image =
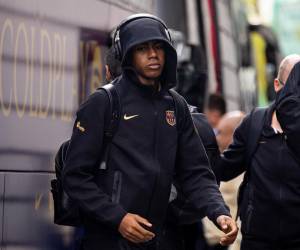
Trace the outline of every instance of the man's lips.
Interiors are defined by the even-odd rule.
[[[146,66],[150,69],[154,69],[155,70],[160,68],[162,66],[160,64],[154,63],[155,64],[150,64]]]

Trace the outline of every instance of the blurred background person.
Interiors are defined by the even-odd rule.
[[[205,114],[207,118],[208,121],[213,128],[216,134],[216,127],[217,127],[219,122],[222,117],[226,112],[226,103],[223,96],[218,94],[210,94],[208,98],[207,105],[205,109]]]
[[[111,46],[108,50],[105,59],[105,75],[106,83],[108,83],[112,81],[122,73],[122,70],[120,61],[116,59],[115,50],[113,46]]]
[[[245,116],[245,113],[241,111],[230,111],[232,112],[227,112],[221,119],[218,125],[216,130],[217,132],[216,137],[220,152],[223,152],[228,146],[232,141],[232,137],[235,129],[239,124],[244,116]]]
[[[244,112],[240,111],[232,111],[225,114],[220,120],[217,126],[216,131],[217,134],[216,137],[220,152],[224,151],[232,141],[234,131],[244,117],[245,116]],[[240,248],[241,236],[240,232],[238,237],[234,243],[230,246],[226,247],[219,245],[219,240],[222,235],[220,231],[216,229],[212,223],[206,218],[203,221],[204,230],[205,238],[209,246],[208,246],[207,250],[218,250],[222,249],[239,250]],[[225,201],[228,206],[229,206],[231,214],[234,218],[237,212],[237,195],[238,189],[242,181],[244,175],[241,175],[230,181],[226,182],[221,182],[220,186],[220,190]]]

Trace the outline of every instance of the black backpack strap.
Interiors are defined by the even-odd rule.
[[[104,129],[103,148],[105,149],[107,146],[111,141],[114,135],[118,128],[119,120],[121,112],[120,100],[115,86],[113,85],[114,81],[112,83],[102,86],[95,91],[99,91],[104,90],[106,93],[109,99],[110,106],[109,111],[109,113],[105,122]],[[70,139],[66,141],[60,146],[58,153],[57,151],[55,162],[55,166],[58,166],[59,170],[55,172],[60,173],[65,161],[67,153],[67,150],[70,143]]]
[[[55,171],[57,179],[61,179],[61,175],[62,169],[65,163],[67,152],[70,143],[70,139],[62,143],[57,153],[56,152],[55,161]]]
[[[265,108],[256,108],[252,110],[250,114],[249,121],[247,129],[247,141],[246,158],[247,170],[250,166],[252,157],[255,152],[257,148],[258,142],[260,138],[261,134],[265,121],[267,112],[267,108],[263,107]]]
[[[177,131],[180,132],[183,130],[185,117],[186,115],[186,111],[185,107],[187,104],[184,98],[175,91],[176,90],[170,89],[169,92],[173,99],[175,108],[176,124],[177,122],[176,128],[177,126]]]
[[[104,134],[105,132],[105,137],[109,140],[111,140],[117,130],[121,113],[121,108],[119,96],[113,81],[113,82],[103,86],[97,89],[97,91],[104,90],[106,93],[109,99],[110,105],[110,112],[107,120],[105,125],[105,129]]]
[[[104,131],[103,146],[102,145],[103,150],[101,154],[102,156],[99,164],[99,168],[103,170],[107,169],[106,162],[109,150],[109,145],[118,128],[121,114],[121,108],[119,95],[114,84],[115,80],[111,83],[103,86],[97,89],[97,91],[99,91],[104,90],[109,98],[110,108],[108,116],[106,116]]]
[[[250,177],[250,173],[249,169],[251,164],[252,158],[257,148],[257,147],[265,121],[267,113],[267,108],[254,108],[251,112],[249,116],[249,120],[247,126],[247,133],[246,156],[246,169],[243,180],[239,188],[237,200],[238,206],[236,217],[236,220],[240,213],[241,205],[243,198],[244,193]]]

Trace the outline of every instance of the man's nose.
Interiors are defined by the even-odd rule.
[[[149,47],[148,53],[149,57],[157,57],[157,50],[154,48],[156,47],[150,46]]]

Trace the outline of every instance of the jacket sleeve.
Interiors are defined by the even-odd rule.
[[[97,91],[89,97],[87,101],[79,108],[73,129],[70,145],[68,149],[66,163],[62,173],[63,186],[68,195],[74,200],[77,201],[84,214],[88,214],[94,218],[98,222],[103,223],[112,228],[117,229],[126,212],[120,205],[111,201],[110,197],[101,190],[94,180],[95,169],[99,164],[102,148],[103,136],[104,132],[105,116],[109,111],[110,106],[108,97],[104,91]]]
[[[191,113],[193,121],[195,125],[196,131],[197,131],[199,136],[202,141],[204,147],[211,167],[212,167],[213,170],[215,165],[216,165],[220,158],[220,153],[219,149],[214,132],[210,124],[209,124],[205,115],[201,113]]]
[[[197,212],[197,220],[198,220],[207,215],[215,224],[218,216],[222,215],[226,215],[230,216],[229,210],[225,204],[223,199],[219,191],[214,174],[213,173],[209,166],[208,159],[202,143],[195,130],[191,116],[186,106],[185,118],[183,123],[183,127],[178,139],[178,145],[176,177],[176,182],[179,188],[179,192],[185,196],[185,204],[193,207],[194,211]],[[183,205],[181,211],[186,210]],[[187,210],[191,211],[190,207]],[[186,222],[191,224],[191,221]]]
[[[242,173],[246,170],[246,162],[247,146],[247,142],[249,130],[250,114],[248,114],[234,132],[233,137],[233,141],[223,153],[219,159],[212,166],[214,172],[218,181],[228,181],[236,177]]]
[[[287,144],[293,155],[298,162],[300,162],[300,148],[299,144],[300,138],[300,98],[295,96],[289,96],[284,99],[280,104],[281,105],[276,106],[276,112],[277,118],[287,138]]]

